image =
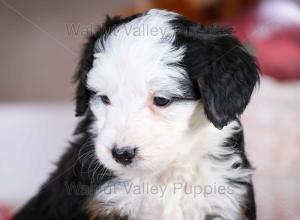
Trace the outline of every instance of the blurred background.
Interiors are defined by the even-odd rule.
[[[0,220],[8,220],[9,216],[32,196],[54,168],[54,164],[67,146],[77,120],[74,116],[73,89],[71,79],[79,59],[79,54],[86,37],[93,32],[104,19],[107,14],[124,16],[154,8],[163,8],[176,11],[197,22],[208,24],[218,23],[232,26],[240,39],[251,53],[257,56],[262,72],[261,86],[255,91],[251,102],[242,117],[245,129],[246,143],[246,150],[256,170],[254,180],[257,201],[258,219],[269,220],[296,220],[300,219],[300,17],[300,2],[291,0],[107,0],[90,0],[84,1],[72,0],[0,0],[0,171]]]

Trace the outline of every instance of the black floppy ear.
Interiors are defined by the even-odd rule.
[[[198,80],[203,100],[205,112],[208,118],[216,127],[220,129],[227,124],[241,115],[249,102],[253,90],[256,84],[259,80],[258,67],[255,60],[245,49],[238,40],[229,32],[216,37],[210,42],[211,52],[206,56],[208,63],[203,65],[204,72],[205,74],[199,76]]]
[[[238,117],[244,110],[250,99],[253,90],[257,82],[259,82],[259,70],[254,57],[249,54],[241,44],[237,38],[232,35],[231,29],[213,26],[207,27],[190,22],[185,21],[184,24],[190,26],[183,32],[179,33],[181,44],[186,46],[186,53],[183,62],[191,79],[198,83],[202,99],[206,116],[217,128],[221,129],[230,122]]]
[[[89,38],[87,42],[84,46],[84,48],[78,67],[76,74],[74,76],[74,82],[77,83],[76,93],[75,97],[76,107],[75,113],[76,112],[75,116],[81,116],[85,113],[88,108],[89,97],[90,95],[88,90],[86,86],[86,80],[88,71],[92,68],[93,61],[94,47],[95,43],[97,39],[97,35],[94,35]]]

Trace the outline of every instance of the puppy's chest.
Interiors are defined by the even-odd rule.
[[[127,216],[131,219],[198,219],[202,219],[200,217],[199,208],[201,208],[201,201],[194,198],[192,191],[196,189],[188,188],[181,183],[172,183],[164,185],[146,182],[137,182],[127,181],[125,182],[112,183],[115,186],[103,186],[99,192],[98,197],[103,203],[105,211],[109,213],[115,209],[121,216]],[[195,215],[198,218],[188,218],[187,213],[191,216]],[[112,187],[115,189],[105,189],[105,187]]]
[[[111,212],[116,212],[122,216],[128,216],[129,219],[147,219],[151,220],[156,219],[172,219],[177,220],[181,219],[204,220],[210,215],[214,215],[221,210],[223,210],[224,218],[228,216],[233,217],[237,211],[235,206],[231,201],[232,198],[238,200],[239,195],[228,195],[229,191],[232,190],[229,185],[224,182],[216,182],[217,178],[213,178],[213,181],[205,181],[199,178],[193,182],[188,184],[182,181],[173,181],[166,184],[161,184],[148,181],[144,181],[139,179],[127,180],[128,181],[115,179],[102,186],[98,192],[97,198],[102,204],[101,210],[107,214]],[[219,191],[221,186],[223,190],[222,192]]]

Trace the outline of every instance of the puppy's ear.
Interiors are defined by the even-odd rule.
[[[76,93],[75,97],[76,107],[75,113],[76,112],[75,116],[81,116],[85,113],[88,108],[89,97],[90,95],[88,90],[86,86],[87,74],[88,72],[92,67],[93,62],[94,46],[98,36],[94,35],[89,38],[87,42],[84,46],[84,48],[78,67],[76,74],[74,76],[74,82],[77,83]]]
[[[207,117],[217,128],[221,129],[230,122],[238,117],[244,110],[250,99],[251,95],[256,83],[259,82],[259,70],[255,58],[250,55],[241,44],[237,38],[232,35],[231,29],[212,26],[213,27],[206,27],[190,22],[184,23],[190,27],[184,31],[179,33],[181,44],[186,46],[186,53],[183,62],[191,79],[197,83],[200,91],[205,113]]]
[[[227,124],[241,115],[250,100],[251,95],[254,88],[259,79],[258,74],[258,68],[254,58],[248,54],[238,40],[229,33],[213,37],[213,40],[209,40],[211,51],[207,51],[205,58],[207,60],[199,70],[205,74],[199,74],[197,77],[201,94],[202,94],[205,111],[208,118],[216,127],[220,129]]]
[[[220,129],[227,124],[241,115],[249,102],[253,90],[256,84],[259,80],[258,67],[255,60],[245,49],[237,39],[229,32],[220,34],[214,38],[209,42],[211,51],[207,51],[206,58],[207,60],[203,67],[203,74],[199,74],[197,78],[202,96],[206,114],[208,118],[216,127]]]

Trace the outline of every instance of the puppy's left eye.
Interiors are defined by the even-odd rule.
[[[162,97],[157,97],[159,96],[155,97],[154,96],[153,103],[155,105],[161,107],[165,107],[171,104],[172,100]]]
[[[103,103],[103,104],[108,105],[110,105],[110,100],[107,95],[99,95],[100,98]]]

